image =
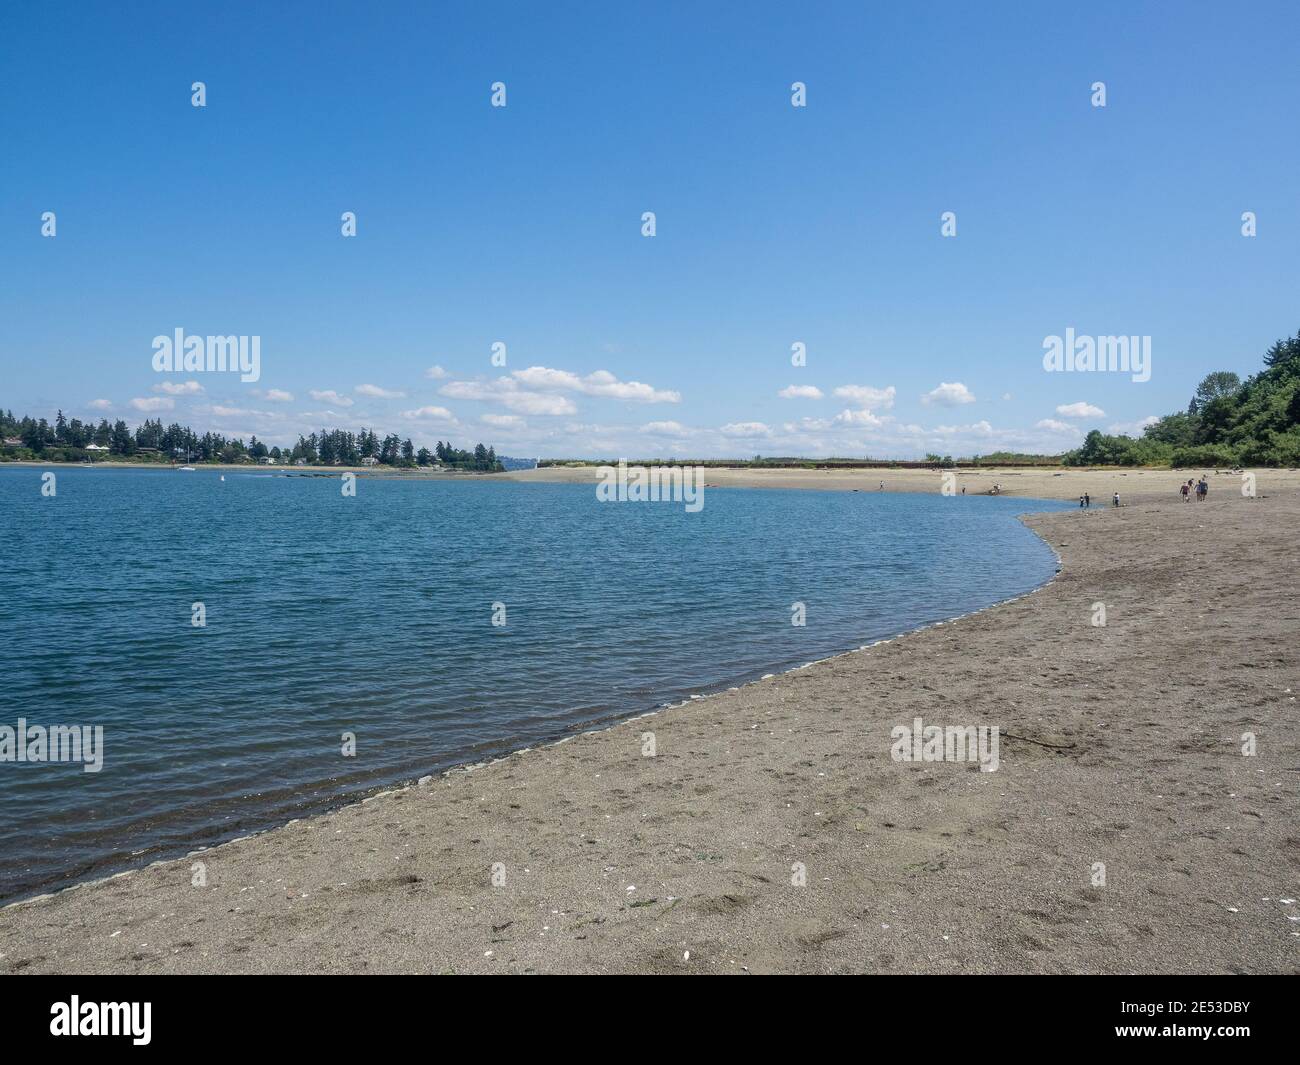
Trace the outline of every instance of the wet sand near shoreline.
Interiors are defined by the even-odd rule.
[[[381,972],[1293,972],[1300,968],[1300,722],[1300,609],[1294,583],[1300,568],[1300,492],[1290,471],[1260,471],[1257,499],[1242,498],[1239,475],[1212,475],[1208,502],[1181,504],[1172,488],[1192,473],[1131,471],[1120,490],[1129,506],[1029,516],[1026,521],[1060,553],[1064,569],[1050,585],[1006,604],[786,674],[398,791],[188,857],[0,909],[0,973]],[[988,774],[969,763],[893,761],[890,730],[919,718],[937,725],[999,725],[1000,769]],[[773,486],[936,489],[932,471],[735,471]],[[1013,493],[1067,499],[1085,490],[1109,500],[1111,470],[1091,489],[1072,470],[1049,492],[1027,471]],[[1242,755],[1243,733],[1256,736],[1257,754]],[[1096,603],[1105,603],[1107,626],[1093,626]],[[708,483],[728,484],[723,470],[708,470]]]

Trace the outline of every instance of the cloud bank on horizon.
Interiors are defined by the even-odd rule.
[[[624,380],[602,368],[586,374],[545,366],[533,366],[497,375],[458,379],[445,370],[424,376],[437,382],[431,389],[412,382],[406,389],[365,383],[339,388],[306,390],[317,409],[302,412],[215,402],[197,379],[154,386],[163,395],[132,397],[123,405],[102,397],[86,407],[100,417],[167,414],[167,419],[281,445],[321,428],[393,428],[423,447],[447,438],[488,437],[502,453],[581,457],[658,453],[665,448],[685,457],[747,457],[752,453],[822,456],[877,455],[906,457],[928,453],[1056,450],[1077,444],[1083,434],[1079,423],[1052,418],[1039,419],[1032,431],[996,427],[986,418],[924,424],[891,414],[899,398],[898,387],[851,384],[785,386],[776,395],[801,407],[800,416],[768,420],[738,419],[716,424],[690,424],[678,419],[637,418],[637,408],[682,404],[683,390]],[[942,382],[914,398],[917,405],[955,408],[979,402],[963,382]],[[1056,407],[1061,418],[1101,417],[1105,411],[1083,401]],[[292,404],[294,393],[274,388],[252,392],[268,404]],[[584,421],[587,403],[604,400],[617,417]],[[387,402],[425,394],[438,401],[411,407]]]

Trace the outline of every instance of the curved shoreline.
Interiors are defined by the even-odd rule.
[[[1023,519],[1059,552],[1064,568],[1051,582],[1008,602],[744,686],[460,770],[202,852],[208,885],[192,887],[189,857],[11,905],[0,912],[0,969],[9,972],[740,972],[1275,972],[1295,969],[1298,867],[1290,837],[1300,785],[1288,771],[1300,742],[1295,700],[1300,657],[1286,576],[1300,564],[1300,543],[1275,534],[1300,520],[1300,497],[1289,491],[1191,506],[1163,502],[1085,515],[1067,511]],[[1005,727],[1001,769],[991,774],[947,763],[901,765],[888,757],[890,726],[917,716],[939,723],[988,721]],[[1091,627],[1088,612],[1099,598],[1110,605],[1109,627]],[[1257,757],[1242,758],[1237,736],[1250,730],[1261,738]],[[654,732],[657,755],[642,756],[642,732]],[[1090,883],[1095,863],[1106,865],[1106,887]],[[807,868],[803,885],[790,884],[792,865]]]
[[[376,798],[420,786],[419,782],[484,768],[526,752],[546,750],[587,734],[600,732],[730,692],[736,692],[769,679],[793,673],[849,655],[857,654],[926,630],[980,614],[1032,594],[1053,583],[1061,569],[1060,553],[1025,521],[1026,513],[1014,517],[1047,547],[1055,562],[1056,572],[1027,590],[966,612],[893,632],[887,636],[790,667],[755,667],[737,677],[705,687],[677,701],[560,726],[567,734],[512,748],[509,740],[486,742],[482,746],[498,746],[499,753],[477,760],[459,762],[412,777],[405,769],[392,780],[326,799],[294,816],[279,817],[263,827],[231,830],[213,843],[191,846],[176,844],[157,847],[161,855],[130,865],[130,857],[110,856],[91,862],[105,869],[67,878],[68,883],[42,885],[21,891],[17,896],[0,902],[0,913],[13,906],[54,898],[66,892],[131,875],[158,866],[183,862],[233,843],[266,835],[299,821],[315,819]],[[765,668],[777,670],[755,676]],[[1050,500],[1026,500],[1026,502],[1054,502]]]

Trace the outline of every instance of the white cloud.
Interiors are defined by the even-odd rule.
[[[632,381],[624,382],[608,371],[598,370],[582,378],[571,372],[537,366],[533,366],[523,370],[513,371],[512,378],[524,387],[544,391],[574,391],[589,395],[648,403],[680,402],[680,393],[670,390],[661,390],[640,382]]]
[[[523,429],[528,426],[525,418],[515,415],[506,415],[489,413],[481,416],[479,420],[483,423],[497,428],[508,429]]]
[[[523,370],[513,371],[511,376],[516,383],[536,389],[581,391],[581,377],[571,372],[538,366],[534,366]]]
[[[1105,413],[1102,409],[1085,402],[1077,402],[1072,404],[1058,405],[1055,410],[1059,416],[1072,418],[1103,417]]]
[[[1036,423],[1036,428],[1058,433],[1078,434],[1079,430],[1076,426],[1054,419],[1042,419]]]
[[[950,383],[942,382],[935,389],[921,396],[921,402],[926,405],[936,404],[944,406],[955,406],[975,402],[976,398],[963,383],[957,382]]]
[[[432,420],[449,421],[454,420],[454,416],[447,408],[440,406],[426,406],[416,409],[408,410],[401,412],[401,416],[406,419],[421,420]]]
[[[680,402],[680,394],[674,391],[656,389],[649,385],[634,381],[623,382],[607,371],[599,370],[583,377],[570,372],[541,366],[535,366],[490,380],[448,381],[439,388],[439,394],[451,398],[499,404],[514,412],[525,415],[561,416],[577,414],[577,407],[565,392],[647,403]]]
[[[607,459],[621,455],[644,455],[658,446],[678,452],[685,450],[677,441],[689,441],[691,456],[710,457],[735,456],[738,452],[824,456],[871,456],[877,458],[918,458],[928,452],[957,455],[987,454],[996,450],[1053,454],[1077,444],[1081,433],[1034,427],[1032,420],[1017,428],[1001,428],[974,416],[968,424],[955,418],[940,426],[905,423],[882,412],[840,402],[821,417],[796,417],[766,423],[748,420],[738,408],[734,421],[701,426],[679,421],[635,421],[620,423],[594,423],[585,418],[529,419],[527,428],[490,430],[511,438],[510,453],[550,456],[579,455]],[[831,399],[832,388],[825,388],[826,399]],[[844,406],[848,414],[835,415]]]
[[[806,455],[812,457],[834,455],[869,455],[876,458],[915,458],[929,452],[958,455],[986,454],[994,449],[1050,454],[1072,445],[1080,438],[1077,431],[1068,436],[1042,428],[998,429],[985,419],[970,424],[953,424],[931,427],[897,421],[888,415],[870,416],[881,424],[869,424],[866,417],[851,409],[847,417],[827,419],[806,418],[784,423],[765,442],[762,450],[770,453]],[[692,452],[708,457],[729,453],[726,438],[718,434],[717,443],[702,441]]]
[[[241,408],[222,405],[213,405],[210,409],[210,413],[219,417],[254,417],[275,420],[283,418],[283,414],[275,412]]]
[[[96,410],[107,410],[112,409],[113,404],[108,399],[95,399],[88,404],[88,408]]]
[[[173,396],[201,394],[204,390],[196,380],[190,380],[182,383],[175,383],[166,381],[153,386],[153,391]]]
[[[789,399],[803,398],[808,399],[823,399],[823,392],[815,386],[809,385],[791,385],[782,389],[777,393],[780,398]]]
[[[384,389],[376,385],[367,383],[356,386],[354,390],[357,394],[369,397],[376,398],[390,399],[397,398],[404,398],[406,393],[401,391]]]
[[[504,393],[500,401],[508,408],[525,414],[558,416],[577,413],[577,406],[566,397],[558,395],[548,395],[521,391]]]
[[[481,401],[499,401],[502,390],[495,383],[478,381],[451,381],[439,388],[439,394],[452,398]]]
[[[438,380],[442,379],[448,376],[447,371],[439,365],[433,365],[426,370],[424,374],[426,378]]]
[[[451,381],[439,389],[439,393],[450,398],[499,403],[511,410],[524,414],[537,415],[569,415],[577,412],[576,405],[565,396],[552,393],[529,392],[520,388],[517,381],[512,378],[499,378],[493,381]]]
[[[334,390],[309,390],[310,397],[314,400],[331,404],[336,406],[349,407],[353,405],[354,401],[349,397],[344,396]]]
[[[670,420],[666,421],[654,421],[641,426],[639,431],[650,435],[661,436],[680,436],[685,435],[690,431],[678,422]]]
[[[765,424],[760,422],[746,422],[742,423],[730,423],[721,427],[720,432],[726,437],[739,439],[748,439],[769,436],[771,432],[770,428]]]
[[[876,416],[868,409],[853,410],[845,409],[835,416],[834,421],[844,425],[878,427],[884,424],[884,420]]]
[[[949,436],[966,435],[982,437],[988,437],[994,435],[994,430],[991,424],[986,420],[981,421],[964,426],[948,426],[944,425],[936,426],[933,432],[941,436]]]
[[[144,412],[153,412],[165,410],[171,410],[175,408],[175,400],[169,397],[137,397],[131,399],[130,404],[136,410]]]
[[[279,389],[270,389],[260,393],[264,399],[270,402],[292,402],[294,398],[293,394],[287,391]]]
[[[867,386],[851,385],[838,386],[834,391],[835,396],[854,401],[868,408],[891,409],[894,403],[896,395],[896,389],[893,385],[883,389],[879,389]]]
[[[1107,433],[1117,435],[1140,436],[1147,427],[1160,421],[1159,416],[1151,415],[1133,422],[1121,422],[1113,423],[1107,427]]]

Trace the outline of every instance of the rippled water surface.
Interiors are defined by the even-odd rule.
[[[704,510],[688,515],[679,504],[599,503],[591,486],[359,479],[356,498],[343,498],[338,478],[235,473],[59,468],[56,498],[41,497],[41,469],[0,469],[0,637],[7,652],[0,725],[103,725],[104,767],[92,775],[78,765],[0,763],[0,897],[11,897],[138,863],[323,809],[347,796],[793,666],[1025,592],[1051,577],[1054,556],[1015,516],[1061,505],[1003,498],[770,490],[707,490]],[[340,755],[344,732],[356,734],[356,757]],[[206,607],[206,628],[190,625],[195,601]],[[807,626],[790,624],[795,602],[806,604]],[[507,625],[493,627],[493,603],[504,603]]]

